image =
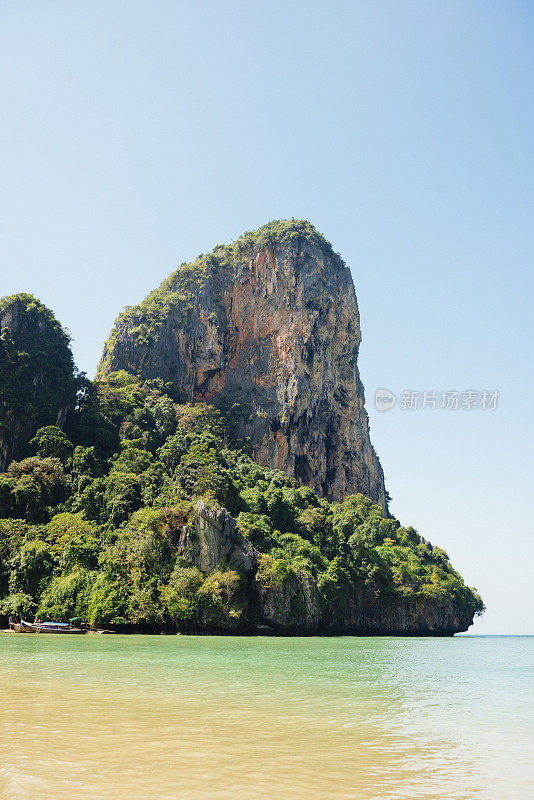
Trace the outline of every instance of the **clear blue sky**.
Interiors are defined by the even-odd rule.
[[[375,446],[382,460],[395,515],[447,550],[456,567],[482,594],[489,608],[474,633],[534,633],[534,557],[531,501],[533,482],[533,407],[532,320],[534,233],[534,4],[514,1],[368,2],[179,2],[130,0],[26,3],[0,1],[1,132],[0,295],[27,290],[43,300],[71,332],[77,365],[92,377],[108,330],[123,306],[136,303],[179,264],[274,218],[309,218],[327,237],[352,269],[360,306],[363,334],[360,363]],[[373,398],[377,387],[401,390],[499,389],[502,397],[497,411],[374,411]]]

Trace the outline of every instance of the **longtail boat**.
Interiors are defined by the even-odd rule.
[[[73,619],[68,623],[62,623],[53,621],[40,623],[34,622],[35,623],[26,622],[21,618],[19,622],[14,621],[10,619],[9,625],[12,630],[19,633],[34,633],[57,634],[86,634],[87,630],[83,628],[78,628],[72,625]]]

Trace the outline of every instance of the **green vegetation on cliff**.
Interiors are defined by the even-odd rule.
[[[172,274],[156,289],[149,294],[138,306],[126,307],[117,319],[110,335],[107,346],[111,345],[116,337],[118,328],[122,325],[134,325],[129,332],[136,344],[150,344],[157,329],[171,313],[186,315],[194,299],[202,289],[206,275],[206,269],[209,257],[200,256],[197,260],[190,264],[182,264],[180,268]]]
[[[31,295],[22,293],[0,299],[0,465],[12,457],[24,454],[31,434],[40,427],[57,423],[58,415],[65,415],[69,406],[74,403],[78,382],[73,373],[74,369],[69,337],[49,309]]]
[[[231,247],[237,252],[249,251],[253,248],[260,248],[278,243],[284,245],[300,244],[304,242],[308,242],[316,246],[329,256],[335,255],[331,244],[308,220],[292,220],[274,220],[264,225],[256,231],[246,231]]]
[[[265,468],[250,460],[233,436],[231,418],[210,405],[178,405],[170,387],[160,380],[144,381],[121,371],[102,381],[85,383],[76,408],[69,414],[63,431],[50,424],[37,431],[27,444],[31,456],[12,463],[0,477],[0,599],[2,613],[68,618],[76,615],[94,625],[134,626],[148,630],[238,630],[263,621],[250,599],[251,583],[237,564],[221,564],[211,573],[202,572],[188,557],[182,542],[197,520],[195,506],[200,497],[213,510],[224,508],[237,520],[237,532],[258,554],[255,581],[273,594],[297,579],[304,586],[309,577],[317,587],[320,612],[327,620],[354,594],[387,608],[404,603],[438,609],[453,605],[468,617],[482,610],[482,602],[453,569],[445,552],[423,540],[415,530],[387,517],[363,495],[349,496],[344,502],[331,504],[283,473]],[[302,614],[303,594],[293,596],[290,614]]]

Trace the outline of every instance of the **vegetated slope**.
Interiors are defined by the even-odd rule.
[[[74,401],[77,383],[73,373],[73,362],[68,336],[50,310],[29,294],[18,294],[0,299],[0,469],[4,469],[12,458],[21,456],[31,435],[37,428],[50,424],[62,425],[68,409]]]
[[[120,371],[94,383],[86,382],[62,431],[51,425],[39,430],[28,445],[35,455],[11,464],[0,477],[0,612],[65,619],[76,616],[91,624],[125,630],[255,632],[266,628],[283,633],[339,633],[450,634],[467,628],[483,604],[450,565],[446,553],[422,539],[413,528],[405,528],[360,493],[332,504],[282,471],[259,465],[242,449],[241,424],[208,404],[178,404],[174,386],[160,379],[145,381]]]
[[[283,471],[313,488],[319,495],[338,502],[353,492],[361,492],[386,510],[387,500],[382,469],[370,441],[368,420],[357,363],[361,335],[357,302],[350,271],[325,239],[308,221],[272,221],[254,233],[247,233],[232,245],[216,247],[211,254],[183,265],[138,306],[127,308],[119,317],[105,347],[98,374],[100,378],[119,370],[172,382],[183,402],[207,402],[232,412],[241,437],[250,439],[252,456],[259,464]]]

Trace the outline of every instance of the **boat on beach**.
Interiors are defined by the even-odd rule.
[[[20,633],[34,633],[57,634],[83,634],[88,633],[86,629],[76,627],[72,625],[73,620],[67,623],[63,623],[52,621],[40,623],[36,622],[32,623],[25,621],[21,618],[19,622],[9,619],[9,627],[14,631]]]

